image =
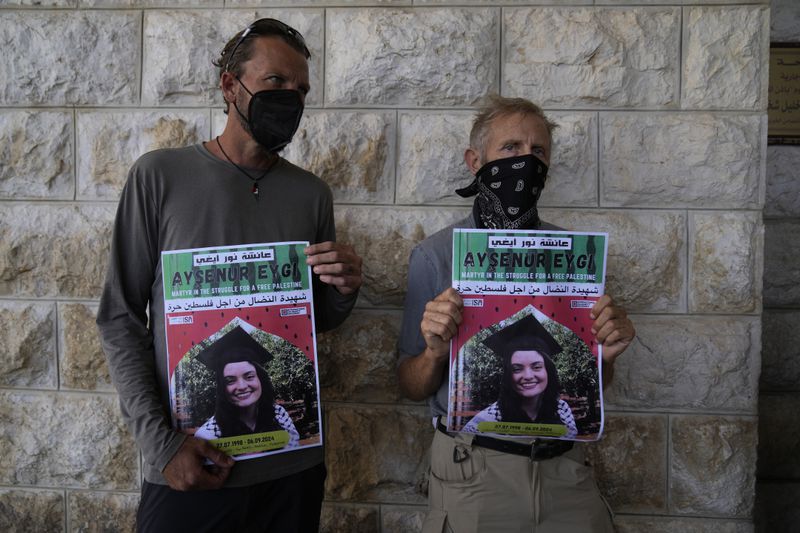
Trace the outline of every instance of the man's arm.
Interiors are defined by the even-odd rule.
[[[595,336],[598,343],[603,346],[603,381],[604,389],[611,383],[614,373],[614,363],[617,357],[625,351],[635,337],[635,329],[626,312],[623,308],[615,304],[610,296],[604,295],[595,303],[589,315],[594,320],[591,331]]]
[[[157,212],[152,199],[133,169],[122,194],[115,223],[108,269],[97,319],[101,339],[112,379],[119,395],[121,412],[146,461],[162,472],[173,487],[183,490],[199,482],[204,489],[216,486],[217,476],[207,485],[202,466],[196,466],[187,470],[184,464],[201,465],[198,454],[223,466],[233,462],[204,441],[193,442],[171,428],[168,422],[168,413],[160,398],[156,377],[157,372],[152,334],[148,326],[147,308],[158,260],[158,247]],[[185,484],[178,478],[189,479]]]
[[[413,400],[422,400],[434,394],[439,388],[447,365],[450,347],[450,341],[455,334],[462,319],[463,301],[455,289],[448,288],[426,304],[419,328],[425,343],[425,349],[417,355],[405,359],[398,365],[398,375],[401,391],[404,395]]]

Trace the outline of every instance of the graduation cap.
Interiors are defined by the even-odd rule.
[[[509,357],[516,351],[535,351],[551,357],[559,353],[563,350],[561,346],[533,315],[529,314],[523,318],[497,331],[481,342],[502,358]]]
[[[246,361],[255,364],[264,365],[272,359],[273,355],[252,337],[241,326],[236,326],[232,330],[220,337],[209,346],[204,349],[196,356],[199,361],[216,373],[224,369],[225,365],[234,362]]]

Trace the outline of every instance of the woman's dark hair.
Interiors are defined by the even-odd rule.
[[[224,366],[217,371],[216,380],[216,404],[215,417],[222,437],[281,430],[282,428],[275,418],[274,406],[275,400],[275,394],[273,386],[267,372],[258,364],[250,361],[246,361],[255,368],[261,387],[261,396],[257,403],[258,411],[255,429],[251,430],[240,418],[240,409],[229,402],[224,379]]]
[[[562,424],[558,411],[558,404],[561,389],[556,368],[549,355],[533,346],[533,348],[518,348],[510,350],[503,354],[503,373],[498,403],[503,422],[543,423],[550,424]],[[542,400],[535,420],[531,420],[522,408],[519,395],[515,390],[511,360],[514,352],[528,349],[536,351],[542,356],[548,379],[547,385],[542,395]]]

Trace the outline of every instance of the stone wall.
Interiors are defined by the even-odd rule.
[[[769,145],[767,153],[766,195],[764,209],[765,245],[763,332],[763,359],[759,395],[759,436],[756,509],[756,529],[759,533],[788,532],[795,531],[800,520],[800,430],[797,423],[800,409],[800,330],[796,327],[800,316],[800,288],[793,281],[795,275],[800,275],[800,177],[800,146],[784,145]],[[789,0],[772,0],[771,41],[800,43],[800,4]]]
[[[225,124],[210,62],[226,39],[256,17],[277,16],[302,31],[312,52],[309,108],[287,158],[320,174],[334,190],[340,239],[353,243],[365,259],[365,283],[354,317],[319,342],[329,472],[322,528],[328,532],[414,532],[420,528],[425,503],[417,488],[425,476],[424,455],[431,433],[425,405],[401,399],[394,377],[394,347],[405,289],[407,254],[417,242],[468,212],[467,204],[451,192],[470,178],[461,160],[474,104],[489,91],[540,101],[558,122],[551,176],[542,199],[544,218],[569,228],[611,232],[608,289],[632,312],[640,337],[617,365],[618,377],[607,393],[607,438],[589,451],[621,532],[752,531],[761,332],[769,7],[766,2],[723,1],[573,0],[542,6],[520,0],[274,0],[5,0],[0,3],[0,367],[0,531],[131,531],[140,482],[140,459],[121,420],[93,327],[117,198],[130,163],[146,150],[209,140]],[[766,190],[774,193],[767,245],[786,258],[800,237],[796,188],[784,172]],[[786,272],[768,262],[767,302],[785,309],[768,311],[766,329],[796,340],[797,294]],[[797,387],[796,341],[768,353],[792,372],[769,366],[764,381]],[[764,416],[784,421],[798,406],[781,398]],[[788,153],[779,155],[793,171],[799,158]]]

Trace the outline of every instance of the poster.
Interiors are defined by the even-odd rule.
[[[310,267],[306,265],[304,250],[308,242],[282,242],[161,252],[162,262],[170,403],[173,426],[178,430],[208,440],[216,447],[238,460],[291,451],[322,444],[315,329]]]
[[[461,325],[451,344],[447,430],[508,437],[535,437],[571,440],[598,440],[603,430],[602,353],[591,332],[590,309],[604,292],[608,236],[604,233],[455,229],[453,237],[453,287],[462,295],[464,306]]]
[[[800,43],[771,43],[769,59],[768,112],[768,144],[800,144]]]

